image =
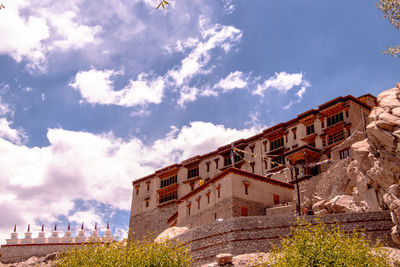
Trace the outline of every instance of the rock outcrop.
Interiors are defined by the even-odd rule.
[[[187,227],[177,227],[176,226],[168,228],[161,233],[155,238],[155,242],[160,243],[161,243],[166,240],[172,239],[177,236],[182,234],[189,230]]]
[[[373,108],[367,119],[367,124],[365,133],[367,138],[351,145],[352,157],[334,164],[324,173],[315,187],[313,200],[307,199],[308,205],[312,207],[316,214],[371,211],[383,209],[390,209],[395,225],[392,230],[393,240],[400,245],[400,188],[399,184],[400,172],[400,155],[398,145],[400,141],[400,82],[396,87],[382,92],[377,97],[378,106]]]

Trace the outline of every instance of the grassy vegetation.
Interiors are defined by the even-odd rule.
[[[66,253],[61,254],[58,258],[58,266],[62,267],[83,266],[146,266],[150,267],[163,266],[173,266],[182,267],[191,265],[191,260],[189,252],[187,248],[181,244],[172,242],[167,240],[163,243],[154,243],[151,238],[146,238],[145,240],[141,241],[134,240],[128,244],[126,241],[115,242],[106,244],[101,244],[97,243],[93,244],[88,244],[76,247]]]
[[[292,236],[283,239],[281,247],[274,247],[271,252],[269,262],[258,264],[259,266],[290,267],[300,266],[304,267],[309,266],[375,266],[388,266],[388,258],[382,251],[382,246],[379,244],[374,244],[366,238],[363,232],[352,231],[351,235],[345,233],[337,226],[330,227],[322,223],[312,226],[308,223],[304,222],[300,222],[297,226],[292,229]]]
[[[368,240],[363,232],[354,231],[350,234],[344,232],[337,226],[328,226],[321,223],[313,225],[303,221],[292,229],[292,236],[283,239],[280,247],[274,247],[267,262],[252,263],[253,266],[292,267],[300,266],[304,267],[313,266],[360,266],[377,267],[389,265],[388,257],[383,253],[381,244],[374,244]],[[136,266],[191,266],[192,263],[189,250],[181,244],[172,242],[167,240],[163,243],[154,243],[150,237],[142,241],[133,240],[128,246],[126,241],[115,242],[106,244],[90,244],[79,246],[59,256],[57,266]]]

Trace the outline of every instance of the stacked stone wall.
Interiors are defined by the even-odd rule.
[[[265,252],[269,250],[273,244],[280,245],[280,238],[290,235],[290,228],[296,223],[296,217],[292,216],[279,216],[275,217],[259,216],[254,216],[250,217],[240,217],[217,222],[192,229],[176,238],[182,240],[189,245],[193,258],[197,264],[201,264],[213,261],[218,253],[231,253],[234,255],[257,252]],[[344,231],[350,232],[354,229],[364,229],[370,239],[375,241],[379,239],[387,246],[396,247],[390,237],[390,230],[393,225],[389,211],[379,211],[377,212],[353,213],[333,214],[320,216],[322,222],[329,224],[339,223]],[[316,216],[307,216],[303,218],[317,224]]]
[[[146,235],[154,235],[156,236],[170,226],[167,223],[168,219],[177,211],[177,206],[176,201],[159,208],[150,210],[150,211],[133,216],[130,219],[130,229],[129,234],[130,232],[129,238],[141,239]],[[133,233],[133,235],[130,234]]]
[[[229,198],[221,201],[209,208],[200,213],[190,216],[186,217],[182,220],[178,222],[178,226],[184,226],[190,228],[192,228],[212,223],[217,219],[229,219],[241,216],[242,212],[241,207],[247,207],[248,216],[264,215],[264,211],[265,207],[261,204],[253,201],[246,200],[239,198]],[[196,205],[192,205],[192,209],[196,209]]]
[[[252,201],[239,198],[233,198],[233,217],[237,217],[242,216],[242,212],[241,208],[246,206],[247,210],[247,215],[250,216],[255,216],[264,215],[265,213],[265,206],[260,203]]]
[[[203,225],[212,223],[217,219],[228,219],[232,218],[232,213],[233,203],[231,198],[227,198],[217,203],[211,207],[197,214],[185,217],[183,220],[178,221],[178,226],[184,226],[190,228],[198,227]],[[196,205],[192,205],[191,209],[197,209]]]
[[[65,252],[75,246],[77,246],[80,244],[21,244],[17,245],[2,245],[0,251],[0,259],[1,263],[11,263],[20,262],[28,259],[33,256],[38,257],[45,256],[53,252]]]

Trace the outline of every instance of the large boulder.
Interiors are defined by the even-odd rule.
[[[173,239],[175,237],[184,233],[189,230],[187,227],[177,227],[176,226],[168,228],[161,233],[162,234],[159,234],[155,240],[155,242],[160,243],[165,241],[169,239]]]

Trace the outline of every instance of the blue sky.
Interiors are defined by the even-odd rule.
[[[43,223],[50,226],[56,222],[65,226],[68,221],[77,227],[83,220],[89,228],[96,222],[102,225],[110,221],[114,231],[126,231],[128,227],[132,180],[144,176],[165,165],[213,150],[234,140],[250,136],[273,124],[288,120],[333,98],[350,94],[357,96],[367,93],[376,95],[382,90],[393,87],[400,79],[400,60],[380,53],[386,45],[398,45],[400,33],[384,19],[373,1],[315,1],[215,0],[173,1],[166,11],[155,10],[155,0],[80,1],[35,1],[2,0],[6,8],[0,10],[0,211],[4,215],[0,219],[0,237],[3,241],[15,223],[21,232],[29,222],[36,229]]]

